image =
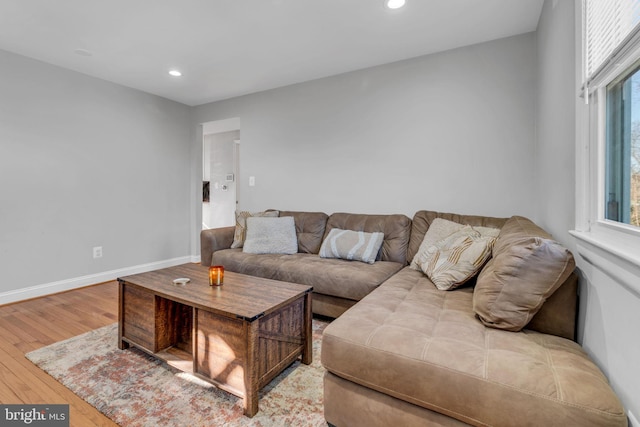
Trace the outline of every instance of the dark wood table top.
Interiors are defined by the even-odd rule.
[[[224,274],[224,284],[220,286],[209,286],[208,268],[197,264],[184,264],[176,266],[143,273],[120,277],[118,281],[153,291],[156,295],[191,306],[206,310],[220,315],[252,321],[277,309],[288,304],[306,293],[311,292],[313,288],[309,286],[251,276],[227,271]],[[189,282],[183,285],[174,285],[173,280],[178,278],[190,278]]]

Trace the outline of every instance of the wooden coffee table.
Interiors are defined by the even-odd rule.
[[[224,284],[218,287],[208,285],[208,269],[198,264],[186,264],[155,271],[119,278],[119,348],[125,349],[132,345],[165,361],[172,366],[191,373],[212,383],[221,389],[243,398],[245,415],[252,417],[258,412],[258,391],[299,357],[304,365],[312,362],[312,332],[311,295],[312,287],[233,273],[225,271]],[[173,283],[175,278],[189,278],[190,282],[180,286]]]

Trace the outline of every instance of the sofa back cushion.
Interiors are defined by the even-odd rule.
[[[578,305],[577,291],[578,289],[578,275],[574,271],[556,291],[549,297],[526,327],[528,329],[569,339],[575,341],[576,337],[576,317]]]
[[[407,261],[407,251],[411,230],[411,220],[406,216],[401,214],[379,215],[356,214],[346,213],[333,213],[328,219],[324,237],[326,237],[332,229],[336,228],[344,230],[362,231],[367,233],[382,232],[384,235],[383,243],[376,260],[397,262],[406,265]]]
[[[328,218],[327,214],[320,212],[308,212],[286,211],[280,211],[280,217],[292,216],[294,219],[298,244],[298,252],[303,253],[318,254],[324,237]]]
[[[498,218],[479,216],[454,214],[423,210],[416,213],[413,217],[411,235],[407,254],[407,258],[410,262],[418,252],[423,241],[426,233],[432,223],[436,218],[440,218],[466,225],[470,225],[476,227],[502,228],[508,218]]]
[[[569,277],[575,268],[575,262],[571,252],[550,237],[551,236],[527,218],[514,216],[505,223],[493,248],[493,258],[483,269],[477,280],[473,301],[474,310],[482,322],[487,326],[512,331],[519,331],[528,324],[546,301]]]

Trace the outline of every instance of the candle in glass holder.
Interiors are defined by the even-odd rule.
[[[219,286],[223,284],[224,274],[224,267],[220,265],[216,265],[218,266],[213,266],[209,267],[209,285],[212,286]]]

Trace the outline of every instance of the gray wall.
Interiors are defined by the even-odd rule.
[[[241,120],[240,208],[251,210],[270,208],[330,212],[403,213],[412,216],[417,210],[426,209],[503,216],[516,214],[533,215],[535,206],[534,167],[536,36],[532,33],[263,92],[205,105],[194,108],[194,124],[235,117]],[[195,137],[193,153],[201,152],[202,139]],[[248,187],[248,176],[256,176],[256,187]]]
[[[576,52],[576,34],[574,1],[547,1],[544,5],[537,32],[539,89],[537,114],[538,122],[535,179],[537,183],[538,217],[540,223],[571,249],[576,257],[580,276],[580,292],[578,340],[606,375],[631,417],[631,426],[639,427],[640,397],[640,342],[636,339],[640,322],[640,296],[628,290],[621,279],[639,283],[638,267],[629,267],[622,260],[611,255],[593,255],[589,263],[581,257],[574,240],[567,232],[574,228],[576,187],[575,180],[576,147],[584,148],[584,141],[576,141],[576,106],[585,107],[576,92],[580,82],[575,78],[581,52]]]
[[[190,225],[190,136],[189,108],[181,104],[0,50],[0,272],[0,293],[16,290],[189,255]],[[103,246],[103,258],[93,260],[91,253],[94,246]]]
[[[564,244],[570,246],[574,244],[567,231],[574,228],[575,214],[575,109],[577,84],[575,77],[575,34],[573,1],[545,1],[537,33],[537,69],[538,83],[536,159],[536,168],[535,173],[537,209],[536,216],[540,224]]]

